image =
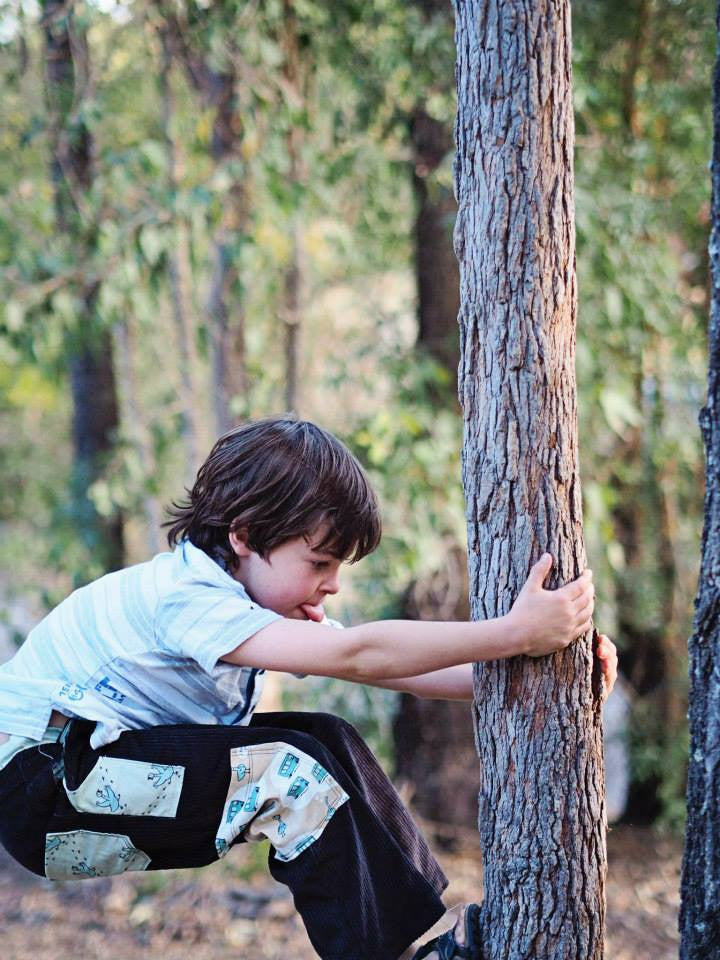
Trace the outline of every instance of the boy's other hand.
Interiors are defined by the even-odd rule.
[[[591,570],[585,570],[578,579],[556,590],[545,590],[542,585],[552,566],[552,557],[547,553],[532,568],[528,578],[508,615],[508,621],[519,648],[517,652],[535,657],[542,656],[563,648],[590,629],[594,607],[594,590]]]
[[[618,663],[617,649],[614,643],[605,635],[599,633],[596,654],[600,662],[603,677],[605,685],[603,699],[605,700],[611,693],[617,677]]]

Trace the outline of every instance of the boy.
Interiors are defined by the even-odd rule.
[[[443,914],[444,875],[366,745],[347,723],[325,714],[254,714],[266,669],[337,677],[435,697],[472,699],[472,661],[524,654],[538,657],[565,646],[588,629],[594,604],[590,573],[555,592],[541,589],[551,558],[539,561],[508,616],[483,623],[372,622],[341,631],[328,628],[322,602],[339,589],[340,564],[359,560],[378,546],[380,523],[375,496],[359,464],[336,438],[310,423],[280,417],[247,425],[222,436],[201,468],[187,502],[173,506],[169,541],[174,551],[104,577],[73,593],[36,627],[13,659],[0,670],[0,841],[26,868],[52,879],[84,878],[137,870],[203,865],[225,855],[235,842],[270,838],[272,876],[290,887],[314,948],[324,960],[394,960]],[[418,957],[472,956],[463,945],[472,928],[470,911],[454,935],[420,950]],[[605,673],[613,682],[612,654],[606,650]]]

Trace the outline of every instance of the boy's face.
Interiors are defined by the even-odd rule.
[[[312,545],[321,542],[323,532],[321,528],[308,538],[300,537],[289,540],[272,550],[266,559],[249,549],[245,543],[241,532],[229,534],[230,543],[238,558],[238,566],[232,573],[233,577],[241,583],[255,602],[286,617],[294,619],[317,619],[316,615],[305,611],[305,607],[316,608],[322,604],[327,596],[337,593],[339,589],[339,572],[342,561],[328,553],[316,551]]]

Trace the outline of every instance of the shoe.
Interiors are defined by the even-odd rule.
[[[482,960],[479,936],[479,917],[480,907],[476,904],[469,904],[465,910],[464,921],[465,945],[458,944],[454,936],[454,930],[449,931],[423,945],[414,955],[412,960],[422,960],[435,951],[441,960],[454,960],[458,958],[465,960]]]

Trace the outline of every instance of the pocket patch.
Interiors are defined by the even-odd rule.
[[[241,835],[248,841],[270,840],[275,849],[276,860],[291,861],[319,838],[337,809],[349,799],[348,795],[324,767],[308,754],[283,742],[275,742],[234,748],[230,753],[231,781],[216,839],[218,857],[224,856],[233,842]]]
[[[70,791],[65,783],[66,793],[71,804],[79,812],[99,814],[170,817],[175,817],[181,793],[185,770],[184,766],[159,764],[102,756],[78,788]]]
[[[82,879],[114,875],[130,871],[141,871],[147,869],[151,858],[134,846],[128,836],[83,830],[66,832],[47,834],[45,848],[45,874],[50,880]]]

